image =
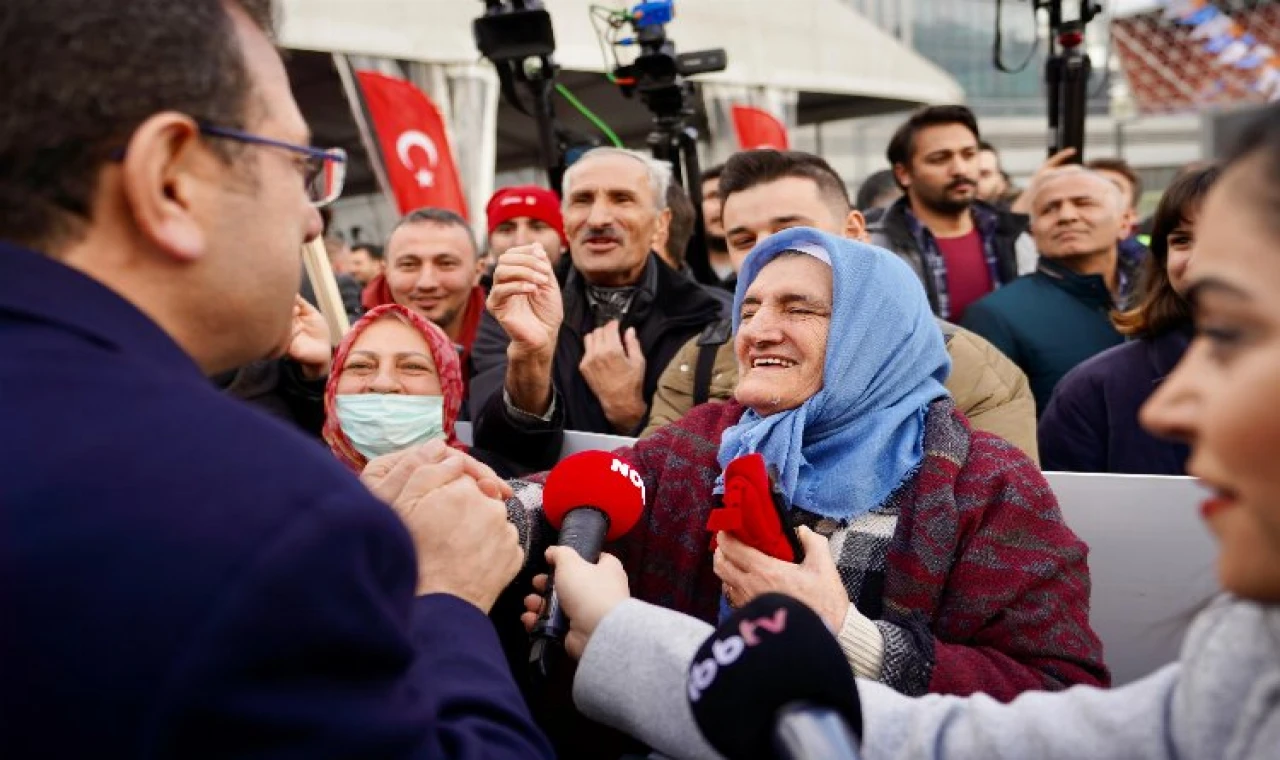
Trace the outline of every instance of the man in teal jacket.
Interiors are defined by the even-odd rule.
[[[1036,270],[972,304],[961,325],[990,341],[1026,373],[1036,400],[1038,413],[1043,412],[1058,381],[1079,363],[1123,340],[1110,321],[1110,313],[1126,300],[1137,278],[1120,260],[1117,245],[1124,231],[1124,198],[1117,187],[1097,172],[1073,166],[1049,171],[1031,186],[1031,229],[1040,257]]]

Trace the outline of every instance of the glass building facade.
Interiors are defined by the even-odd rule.
[[[845,0],[851,7],[953,76],[965,90],[968,104],[981,116],[1041,115],[1045,112],[1043,85],[1044,64],[1047,51],[1044,44],[1036,48],[1037,21],[1033,15],[1031,0],[1003,0],[1002,34],[1004,64],[1013,69],[1028,60],[1026,67],[1017,73],[1002,73],[993,63],[997,0]],[[1091,90],[1090,112],[1106,111],[1109,96],[1105,87],[1097,84],[1098,72],[1106,65],[1097,51],[1104,50],[1105,18],[1096,18],[1087,29],[1095,72]]]

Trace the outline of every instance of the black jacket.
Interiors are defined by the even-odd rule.
[[[548,424],[532,424],[508,414],[503,399],[509,339],[495,318],[485,313],[472,353],[474,372],[469,388],[475,444],[524,465],[550,467],[557,459],[560,447],[553,439],[562,429],[615,434],[600,404],[578,369],[583,356],[583,336],[594,328],[582,276],[571,267],[563,284],[564,319],[559,332],[552,371],[556,413]],[[634,300],[621,328],[635,327],[646,360],[643,394],[646,404],[652,400],[660,376],[683,344],[728,310],[723,293],[716,294],[673,270],[651,253]],[[626,431],[632,435],[645,427],[643,420],[635,431]]]
[[[1138,425],[1138,411],[1184,355],[1191,337],[1191,329],[1174,329],[1157,337],[1132,341],[1109,349],[1085,361],[1066,374],[1056,387],[1039,422],[1038,435],[1043,469],[1058,471],[1162,475],[1185,475],[1190,448],[1184,443],[1157,438]]]
[[[291,359],[281,358],[255,362],[233,371],[214,376],[212,380],[217,387],[232,396],[255,405],[276,417],[292,423],[316,439],[320,438],[324,420],[324,406],[323,397],[328,377],[308,381],[302,377],[300,367]]]
[[[908,202],[905,195],[886,209],[873,209],[866,214],[867,230],[872,244],[896,253],[910,265],[925,286],[931,309],[938,316],[939,304],[937,289],[925,265],[924,255],[912,230],[911,222],[907,216]],[[979,229],[985,236],[987,228],[993,231],[997,273],[999,284],[1006,284],[1019,277],[1017,247],[1019,238],[1027,231],[1028,221],[1026,216],[1004,211],[983,202],[974,201],[973,212]]]

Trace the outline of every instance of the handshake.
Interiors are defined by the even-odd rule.
[[[456,596],[488,613],[503,589],[507,587],[523,565],[524,553],[516,527],[508,521],[505,500],[513,495],[512,488],[488,466],[438,440],[371,460],[359,477],[366,487],[398,513],[413,539],[418,563],[417,595],[444,593]]]
[[[397,512],[413,538],[418,562],[418,596],[441,593],[457,596],[488,613],[503,590],[509,585],[525,562],[517,528],[508,520],[505,500],[514,495],[511,486],[486,465],[438,440],[371,460],[359,477],[368,489]],[[556,572],[556,588],[571,625],[565,644],[570,656],[579,657],[595,627],[616,605],[629,597],[627,577],[617,558],[603,553],[597,565],[588,563],[572,549],[556,545],[547,550],[547,559]],[[527,596],[522,621],[530,630],[537,619],[548,583],[546,574],[533,579],[537,593]]]

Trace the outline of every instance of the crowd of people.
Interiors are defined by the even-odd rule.
[[[143,3],[24,0],[1,9],[0,250],[0,417],[10,432],[0,450],[0,757],[524,757],[720,757],[696,728],[685,693],[688,668],[716,622],[766,594],[784,593],[815,611],[832,634],[863,697],[865,757],[1273,757],[1280,743],[1280,484],[1271,461],[1280,360],[1280,110],[1269,108],[1222,164],[1190,165],[1172,181],[1140,237],[1141,178],[1121,160],[1054,155],[1020,191],[964,105],[926,106],[907,116],[886,147],[886,166],[854,192],[820,155],[767,149],[740,152],[702,174],[699,210],[665,163],[626,148],[594,148],[567,168],[559,193],[536,186],[501,187],[485,206],[485,240],[455,211],[424,207],[402,217],[384,242],[345,245],[321,207],[335,195],[324,167],[342,154],[314,149],[273,39],[272,0]],[[1218,575],[1226,594],[1197,614],[1180,661],[1137,683],[1111,690],[1105,651],[1090,622],[1088,548],[1066,522],[1042,470],[1197,475],[1212,493],[1202,513],[1222,545]],[[543,491],[571,430],[632,438],[616,452],[642,486],[644,513],[593,565],[557,543]],[[762,454],[804,552],[790,563],[709,525],[731,461]],[[570,624],[566,660],[548,677],[532,677],[528,633],[544,608],[549,569]],[[298,262],[303,243],[323,238],[351,329],[333,336]],[[705,251],[713,279],[699,282],[685,255]]]

